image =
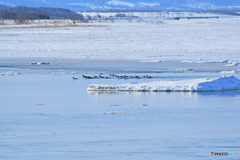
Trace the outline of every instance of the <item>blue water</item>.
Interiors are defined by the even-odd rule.
[[[135,159],[142,160],[149,159],[153,160],[166,159],[239,159],[240,153],[240,115],[240,91],[222,92],[203,92],[199,93],[183,92],[158,92],[154,93],[148,92],[88,92],[87,87],[91,84],[118,84],[136,80],[98,79],[87,80],[81,78],[81,74],[95,75],[87,71],[93,70],[95,66],[87,67],[78,63],[75,66],[61,63],[59,68],[67,70],[69,74],[63,75],[52,75],[49,66],[43,69],[9,63],[5,66],[5,70],[17,69],[22,70],[29,70],[20,75],[6,76],[0,76],[0,159],[32,160],[53,159],[96,159],[109,160]],[[166,69],[159,66],[158,70],[169,70],[169,72],[159,73],[153,72],[157,64],[144,64],[147,71],[140,73],[131,66],[124,65],[125,69],[117,67],[118,74],[148,74],[156,76],[151,80],[142,79],[138,81],[169,80],[175,80],[189,78],[216,76],[221,76],[217,71],[219,66],[205,71],[190,73],[175,73],[170,71],[177,66],[169,65]],[[219,152],[237,152],[239,156],[210,157],[210,151]],[[107,66],[95,63],[96,72],[103,72],[108,73],[114,71],[104,70]],[[144,66],[140,62],[133,65],[139,69]],[[78,70],[80,74],[70,74],[71,72]],[[78,80],[72,81],[73,76],[78,77]],[[131,72],[126,72],[127,68],[132,68]],[[180,64],[179,68],[187,67]],[[195,65],[190,68],[197,68]]]

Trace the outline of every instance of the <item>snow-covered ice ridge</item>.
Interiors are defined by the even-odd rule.
[[[209,78],[193,79],[178,81],[163,81],[147,82],[141,83],[137,82],[133,82],[117,85],[103,85],[93,84],[88,87],[87,90],[92,91],[143,91],[164,92],[191,92],[212,91],[219,91],[236,90],[240,89],[240,80],[234,76],[230,76],[226,76],[215,78]]]

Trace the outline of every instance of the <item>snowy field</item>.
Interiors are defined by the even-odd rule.
[[[1,58],[7,57],[12,58],[26,57],[77,58],[110,59],[136,59],[142,61],[175,61],[202,62],[219,62],[229,60],[240,62],[240,45],[239,41],[240,37],[240,17],[234,18],[205,19],[177,20],[143,20],[140,22],[135,21],[131,22],[122,20],[114,22],[108,21],[95,21],[88,23],[78,23],[79,27],[27,28],[23,27],[27,25],[17,25],[22,27],[17,29],[10,27],[15,27],[16,25],[0,25],[0,39],[1,45],[0,50]]]
[[[161,19],[123,20],[108,21],[100,20],[83,23],[68,21],[39,21],[29,24],[17,25],[10,21],[0,27],[0,160],[63,160],[67,159],[111,160],[157,160],[162,159],[175,160],[210,159],[227,159],[234,160],[239,159],[240,129],[239,107],[240,93],[239,89],[240,69],[240,17],[223,17],[215,19],[183,19],[179,20]],[[228,156],[210,157],[211,151],[216,152],[229,152]],[[156,91],[179,91],[177,92],[154,92]],[[184,91],[206,91],[204,92],[182,92]],[[137,90],[142,92],[132,92]]]

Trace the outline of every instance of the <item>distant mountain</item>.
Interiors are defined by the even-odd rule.
[[[18,5],[23,5],[35,7],[53,7],[66,8],[77,11],[96,11],[96,10],[100,11],[111,10],[171,10],[188,11],[211,10],[237,9],[240,9],[240,0],[56,0],[0,0],[0,4],[7,5],[17,6]]]

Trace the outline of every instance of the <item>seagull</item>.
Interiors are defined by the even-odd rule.
[[[72,77],[73,80],[78,80],[78,78]]]

